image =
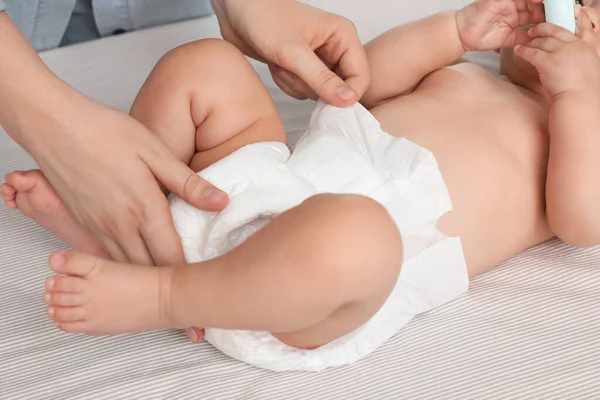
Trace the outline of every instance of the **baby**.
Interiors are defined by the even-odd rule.
[[[394,29],[366,45],[373,83],[361,102],[386,132],[433,152],[453,203],[453,210],[442,216],[436,226],[446,237],[460,237],[462,255],[469,279],[481,274],[519,252],[556,236],[575,246],[600,245],[600,157],[600,44],[597,39],[600,17],[598,1],[590,0],[577,10],[579,36],[544,22],[540,0],[480,0],[457,12],[443,13]],[[374,318],[397,289],[409,246],[400,227],[381,204],[369,197],[353,194],[316,195],[278,216],[236,248],[216,258],[183,266],[148,267],[113,263],[92,236],[77,222],[39,171],[10,173],[1,193],[8,206],[19,209],[79,251],[53,254],[49,265],[59,275],[48,278],[44,295],[50,317],[61,331],[103,335],[194,326],[256,332],[270,332],[277,341],[273,355],[294,349],[304,358],[341,340],[352,341],[351,335]],[[241,53],[225,41],[209,40],[188,44],[170,52],[157,65],[140,92],[130,112],[196,171],[201,171],[249,144],[260,142],[286,142],[285,130],[265,87]],[[501,48],[501,77],[460,59],[468,51],[488,51]],[[342,363],[321,363],[316,367],[307,362],[294,369],[318,369]]]

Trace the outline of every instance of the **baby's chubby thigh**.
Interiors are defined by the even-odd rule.
[[[268,253],[269,272],[260,284],[262,294],[273,293],[272,305],[286,306],[290,312],[283,317],[274,311],[272,324],[266,329],[281,341],[295,348],[311,349],[333,341],[353,331],[369,320],[385,302],[395,285],[402,265],[402,243],[398,227],[384,207],[372,199],[356,194],[322,194],[287,167],[290,153],[285,144],[278,142],[266,142],[246,146],[231,155],[200,172],[201,176],[226,192],[230,198],[230,205],[221,213],[207,213],[193,208],[180,199],[172,199],[171,204],[175,225],[180,235],[188,263],[200,262],[222,256],[234,260],[241,251],[247,251],[251,254]],[[207,329],[209,341],[212,333]],[[285,272],[289,267],[291,275]]]
[[[285,143],[287,139],[283,125],[267,89],[256,72],[241,51],[224,40],[206,39],[179,46],[163,56],[142,87],[132,107],[131,115],[161,139],[173,153],[195,171],[199,171],[248,144],[264,141],[279,141]]]
[[[200,176],[226,192],[231,200],[229,206],[220,213],[206,213],[192,208],[179,199],[173,199],[171,203],[175,224],[181,237],[187,260],[192,263],[215,259],[227,268],[238,269],[232,276],[239,280],[234,297],[222,299],[236,310],[239,305],[230,303],[245,293],[242,315],[235,318],[225,315],[226,322],[205,331],[207,340],[232,357],[270,369],[314,369],[353,362],[354,346],[363,347],[360,356],[367,354],[380,344],[367,340],[351,341],[350,346],[338,347],[334,341],[352,334],[379,314],[396,286],[403,263],[403,243],[397,223],[381,203],[366,195],[381,179],[373,167],[360,149],[361,137],[347,137],[347,124],[331,132],[330,121],[354,121],[339,111],[321,107],[317,109],[325,118],[316,120],[292,154],[285,144],[277,141],[248,144],[200,172]],[[305,356],[293,356],[298,349],[316,349]],[[222,305],[213,312],[223,313],[227,308]],[[310,364],[325,359],[338,361]]]
[[[304,225],[313,233],[298,239],[304,254],[304,260],[297,260],[298,273],[315,273],[311,291],[306,294],[305,304],[298,304],[299,308],[314,303],[315,299],[330,310],[321,320],[302,329],[286,332],[271,332],[275,337],[290,346],[302,349],[314,349],[334,341],[354,331],[372,318],[387,300],[397,281],[403,261],[402,242],[399,230],[385,209],[377,202],[364,196],[351,194],[317,194],[290,211],[301,217],[289,230]]]

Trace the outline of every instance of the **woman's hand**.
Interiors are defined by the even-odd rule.
[[[146,128],[128,115],[97,103],[72,89],[49,71],[8,16],[0,11],[0,123],[10,136],[29,152],[75,216],[96,237],[115,260],[140,264],[176,265],[184,262],[182,246],[175,230],[167,200],[160,187],[159,183],[194,206],[207,210],[220,210],[227,204],[227,197],[202,180],[180,161]]]
[[[210,211],[219,210],[227,204],[227,196],[204,181],[178,159],[146,128],[128,115],[101,105],[78,94],[74,94],[67,97],[79,97],[76,101],[66,103],[64,108],[73,111],[66,115],[50,120],[36,119],[37,139],[26,146],[46,176],[79,221],[90,230],[115,260],[137,264],[176,265],[184,262],[182,246],[174,225],[167,200],[158,183],[196,207]]]
[[[488,51],[503,48],[511,48],[519,44],[525,44],[530,40],[525,30],[519,29],[530,24],[537,24],[545,21],[543,5],[543,0],[478,0],[457,12],[457,28],[465,51]]]
[[[241,49],[246,55],[269,64],[275,82],[288,95],[301,99],[320,97],[331,104],[339,106],[349,106],[359,100],[369,86],[369,76],[366,56],[353,24],[345,18],[310,6],[294,0],[211,0],[220,24],[223,37]]]

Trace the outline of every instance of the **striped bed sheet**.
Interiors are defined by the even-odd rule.
[[[51,251],[66,248],[64,244],[19,214],[0,204],[0,399],[233,399],[237,400],[292,399],[304,400],[319,399],[600,399],[600,249],[578,250],[552,240],[517,256],[473,282],[469,292],[452,303],[417,318],[372,356],[352,366],[315,373],[276,373],[260,370],[230,359],[207,344],[190,345],[182,332],[168,331],[100,338],[62,334],[47,319],[41,297],[45,278],[50,274],[46,259]],[[125,111],[158,56],[174,44],[164,40],[165,30],[159,29],[145,34],[131,47],[143,51],[145,46],[154,46],[156,55],[124,62],[119,69],[109,66],[86,74],[74,72],[72,64],[78,64],[83,72],[91,68],[86,62],[92,55],[102,59],[109,58],[99,43],[87,45],[84,55],[77,48],[46,54],[43,59],[61,76],[87,94]],[[294,102],[275,90],[264,69],[257,67],[272,93],[293,142],[305,129],[313,104]],[[12,170],[34,168],[32,160],[0,131],[0,176]],[[496,64],[493,58],[476,56],[476,61],[493,69]],[[190,25],[182,24],[178,29],[185,30],[190,39],[200,34]],[[71,64],[58,64],[57,59],[69,59]],[[112,50],[127,54],[123,47]]]
[[[42,296],[44,279],[50,274],[46,262],[48,253],[66,246],[31,222],[1,206],[0,212],[0,399],[257,399],[510,399],[600,399],[600,249],[576,250],[554,240],[521,254],[474,282],[468,293],[452,303],[417,318],[406,328],[372,356],[352,366],[318,373],[274,373],[257,369],[230,359],[207,344],[191,345],[181,332],[167,331],[99,338],[64,334],[56,330],[46,317]],[[29,165],[24,158],[1,155],[0,173]]]

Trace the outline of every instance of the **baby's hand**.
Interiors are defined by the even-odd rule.
[[[457,29],[465,51],[483,51],[496,50],[502,48],[511,48],[518,44],[526,44],[529,40],[527,33],[517,28],[532,24],[539,23],[545,21],[543,6],[543,0],[478,0],[457,12]]]
[[[600,93],[600,59],[597,48],[598,42],[594,28],[600,20],[600,15],[595,9],[578,7],[577,14],[579,36],[576,36],[567,30],[553,24],[541,24],[533,28],[529,32],[531,40],[526,46],[515,46],[515,53],[531,64],[538,70],[542,84],[553,98],[563,93],[572,91],[583,92],[595,91],[595,93]]]

